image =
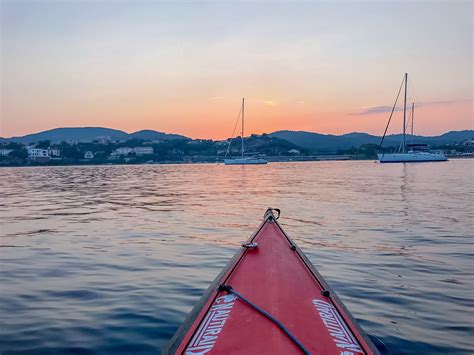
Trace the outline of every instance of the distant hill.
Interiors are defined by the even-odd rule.
[[[296,145],[316,152],[329,153],[333,153],[340,149],[349,149],[353,147],[358,147],[364,144],[379,144],[382,137],[370,135],[366,133],[355,132],[342,135],[325,135],[313,132],[299,131],[293,131],[284,130],[268,134],[273,137],[284,139]],[[418,136],[413,136],[413,143],[424,143],[432,145],[454,144],[465,140],[474,138],[474,130],[465,130],[463,131],[452,131],[439,136],[430,137]],[[387,135],[383,144],[384,147],[398,146],[403,136],[399,135]],[[411,136],[407,135],[407,142],[411,142]]]
[[[451,131],[446,133],[439,136],[413,136],[413,143],[423,143],[433,145],[437,145],[452,144],[460,142],[469,139],[474,139],[474,130],[465,130],[461,131]],[[396,135],[392,135],[386,137],[391,140],[400,142],[402,138],[401,134]],[[411,136],[407,134],[407,142],[411,143]]]
[[[363,144],[373,143],[377,145],[380,141],[380,137],[372,136],[365,133],[351,133],[339,136],[335,135],[325,135],[317,133],[302,131],[290,131],[286,130],[284,131],[279,131],[268,134],[271,136],[284,139],[296,145],[313,151],[320,152],[333,153],[340,149],[349,149],[353,147],[358,147]]]
[[[380,144],[381,137],[368,134],[366,133],[354,132],[350,133],[339,136],[344,138],[350,146],[359,146],[365,144]],[[399,140],[391,138],[387,136],[385,139],[384,145],[394,145],[392,144],[399,145]]]
[[[53,142],[70,141],[75,140],[80,141],[87,140],[91,140],[97,137],[104,136],[108,136],[114,139],[124,139],[128,134],[122,131],[113,129],[98,127],[72,127],[68,128],[57,128],[23,136],[18,137],[4,138],[1,140],[13,141],[25,144],[33,143],[44,140],[49,140]]]
[[[123,140],[136,138],[140,139],[157,140],[186,139],[187,137],[175,134],[169,134],[151,130],[144,130],[129,134],[124,131],[100,127],[69,127],[67,128],[57,128],[40,132],[19,137],[4,138],[0,138],[0,141],[12,141],[27,144],[33,143],[44,140],[48,140],[52,142],[71,141],[89,141],[99,137],[109,137],[114,140]]]
[[[96,138],[103,137],[109,137],[113,140],[141,139],[146,140],[164,140],[191,139],[181,135],[164,133],[152,130],[142,130],[130,134],[120,130],[100,127],[72,127],[68,128],[58,128],[44,131],[19,137],[5,138],[0,138],[0,142],[16,142],[27,144],[38,142],[44,140],[48,140],[52,142],[71,141],[90,141]],[[364,144],[380,144],[381,137],[372,135],[365,133],[356,132],[340,135],[326,135],[312,132],[283,130],[268,134],[269,137],[278,138],[286,141],[294,145],[314,152],[325,153],[334,153],[340,150],[345,150],[359,147]],[[474,130],[465,130],[463,131],[453,131],[437,136],[432,137],[418,136],[413,136],[413,143],[425,143],[433,146],[458,143],[465,140],[474,138]],[[389,135],[385,138],[383,146],[388,147],[398,146],[400,144],[402,135]],[[412,142],[411,136],[407,135],[407,143]],[[284,143],[275,141],[272,144],[282,145]],[[266,140],[264,144],[270,144]]]
[[[129,138],[134,138],[146,140],[163,140],[184,139],[189,139],[189,138],[181,135],[175,134],[169,134],[157,131],[151,130],[142,130],[129,134]]]

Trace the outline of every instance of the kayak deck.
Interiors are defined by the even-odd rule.
[[[366,335],[302,252],[285,233],[269,208],[260,227],[248,241],[247,246],[240,250],[216,279],[171,341],[165,353],[182,354],[225,354],[234,353],[257,354],[302,354],[305,349],[312,354],[373,354],[378,352]],[[229,290],[228,286],[237,293],[278,320],[297,341],[293,340],[277,324]],[[299,341],[304,347],[298,346]]]

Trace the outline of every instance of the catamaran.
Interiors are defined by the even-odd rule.
[[[402,85],[404,84],[404,98],[403,121],[403,130],[402,141],[398,150],[396,153],[386,153],[382,152],[377,154],[380,163],[412,162],[423,162],[446,161],[447,159],[442,150],[438,150],[434,151],[429,149],[429,146],[425,144],[413,144],[414,110],[414,103],[412,103],[411,120],[411,144],[406,144],[406,132],[407,124],[406,115],[408,74],[405,73]],[[382,145],[400,94],[401,85],[396,100],[393,107],[379,147],[379,150]]]
[[[269,162],[265,159],[257,156],[244,156],[244,124],[245,104],[245,100],[246,99],[242,98],[242,103],[241,108],[237,122],[241,115],[241,157],[231,158],[226,158],[230,153],[230,146],[232,142],[233,136],[230,140],[226,154],[224,161],[225,165],[249,165],[266,164]]]

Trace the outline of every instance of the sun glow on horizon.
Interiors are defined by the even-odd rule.
[[[0,136],[6,137],[23,135],[57,127],[100,126],[131,132],[146,129],[181,134],[194,138],[226,139],[231,135],[238,113],[241,97],[246,96],[246,135],[267,133],[279,130],[302,130],[328,134],[341,134],[356,131],[379,135],[383,133],[388,115],[386,108],[391,106],[404,72],[410,72],[410,98],[418,103],[415,119],[416,133],[433,136],[451,130],[473,129],[472,72],[472,3],[417,3],[397,4],[305,3],[279,4],[249,3],[245,10],[237,3],[100,3],[3,1],[1,14],[2,74]],[[389,21],[400,24],[401,28],[393,29],[381,25]],[[402,126],[394,121],[391,127],[396,132]],[[253,17],[245,16],[251,8]]]

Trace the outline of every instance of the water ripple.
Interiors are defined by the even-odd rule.
[[[472,317],[474,280],[473,224],[474,216],[472,174],[473,160],[431,164],[382,165],[371,162],[334,162],[276,163],[261,167],[246,166],[229,168],[221,165],[162,165],[2,168],[0,208],[2,212],[0,246],[0,354],[109,354],[156,354],[169,339],[204,291],[244,240],[255,230],[267,206],[282,208],[282,225],[302,248],[377,344],[388,347],[393,354],[438,353],[474,353]]]

